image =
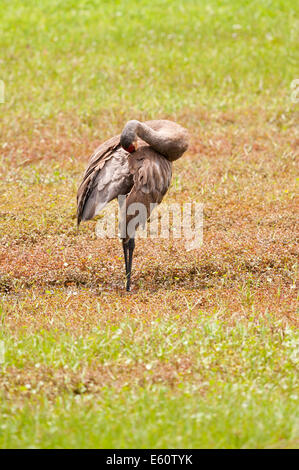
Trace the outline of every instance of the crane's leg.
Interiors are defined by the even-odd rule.
[[[129,247],[129,251],[128,270],[127,281],[126,290],[130,292],[131,275],[132,266],[133,254],[135,246],[135,240],[134,238],[130,238],[128,243]]]
[[[123,239],[123,246],[125,262],[126,270],[126,289],[128,292],[130,291],[131,279],[132,262],[133,258],[133,254],[135,246],[135,240],[134,238],[130,238],[126,243]]]
[[[125,239],[122,240],[124,256],[125,262],[126,274],[127,276],[128,268],[128,243],[125,242]]]

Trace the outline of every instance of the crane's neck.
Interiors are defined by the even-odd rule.
[[[130,151],[131,144],[136,141],[138,137],[150,145],[153,149],[161,154],[171,161],[175,160],[181,156],[186,150],[188,146],[188,142],[186,139],[185,130],[174,123],[170,123],[166,124],[161,121],[157,129],[153,129],[151,126],[136,120],[131,120],[126,125],[123,130],[120,141],[122,146],[127,150]]]
[[[163,155],[167,156],[167,144],[162,134],[154,130],[147,125],[141,122],[138,122],[136,129],[136,133],[138,137],[139,137],[147,143],[157,151]]]

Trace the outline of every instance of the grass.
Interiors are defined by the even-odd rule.
[[[207,107],[218,110],[259,103],[262,107],[267,102],[274,106],[290,107],[291,81],[296,78],[298,57],[298,7],[291,1],[260,2],[218,1],[191,1],[181,3],[165,0],[150,2],[143,0],[136,5],[130,0],[116,2],[96,1],[61,1],[23,2],[5,0],[1,15],[2,35],[2,61],[1,74],[6,86],[6,103],[4,107],[4,120],[29,118],[52,119],[58,126],[57,113],[75,114],[88,127],[97,126],[97,132],[101,132],[98,120],[103,113],[115,131],[115,119],[121,123],[128,114],[139,113],[154,117],[159,113],[174,115],[184,109]]]
[[[6,390],[9,401],[2,408],[2,424],[0,430],[0,447],[53,447],[159,447],[230,447],[235,448],[279,446],[280,441],[298,445],[298,377],[295,372],[298,359],[298,332],[291,328],[283,329],[279,323],[270,317],[263,323],[252,319],[246,326],[242,324],[229,327],[226,321],[200,315],[192,318],[192,325],[187,325],[179,318],[168,320],[158,318],[145,327],[143,319],[125,320],[119,325],[96,326],[88,335],[75,336],[67,332],[42,331],[32,337],[25,332],[16,339],[4,334],[7,351],[1,386]]]
[[[0,103],[1,140],[0,145],[0,293],[1,339],[5,347],[5,361],[0,366],[0,447],[71,447],[175,447],[284,448],[299,447],[297,264],[298,104],[291,102],[291,81],[298,77],[298,8],[293,2],[187,1],[120,1],[13,2],[6,0],[0,14],[1,43],[0,78],[5,84],[5,103]],[[180,239],[137,240],[132,294],[124,293],[124,268],[119,240],[97,240],[94,231],[95,223],[84,224],[77,235],[75,224],[75,193],[89,155],[101,141],[119,132],[127,119],[171,118],[189,128],[192,142],[186,155],[174,165],[174,179],[165,202],[185,203],[194,200],[204,203],[204,242],[201,248],[187,253]]]

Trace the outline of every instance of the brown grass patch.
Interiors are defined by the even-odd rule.
[[[124,293],[124,271],[121,246],[117,240],[97,240],[93,232],[94,222],[84,225],[77,235],[75,227],[75,200],[76,188],[89,155],[100,141],[95,134],[96,125],[91,128],[73,118],[60,115],[55,123],[31,123],[31,133],[26,135],[23,128],[8,129],[6,143],[2,148],[4,178],[1,184],[1,203],[0,287],[5,305],[14,305],[7,312],[5,323],[11,328],[24,324],[35,329],[49,324],[50,317],[59,328],[87,329],[99,321],[98,315],[93,313],[96,305],[105,309],[109,318],[116,321],[129,312],[137,312],[146,318],[154,316],[188,312],[188,305],[195,305],[194,313],[201,309],[218,312],[230,318],[235,315],[246,316],[255,308],[262,315],[267,311],[296,324],[296,276],[298,248],[296,175],[298,166],[298,140],[297,113],[290,113],[282,118],[279,113],[248,110],[237,112],[216,113],[200,110],[192,113],[184,112],[177,120],[189,126],[192,137],[189,153],[174,165],[175,182],[165,200],[181,202],[196,200],[204,203],[204,245],[198,250],[187,254],[182,242],[173,240],[138,240],[134,262],[133,291],[129,296]],[[110,124],[107,117],[105,126],[101,126],[102,138],[118,132],[122,123]],[[88,318],[87,326],[81,318],[83,309]],[[112,307],[107,308],[107,297]]]

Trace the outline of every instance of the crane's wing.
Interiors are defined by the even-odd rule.
[[[172,173],[172,163],[149,146],[144,146],[140,148],[129,157],[129,164],[130,170],[133,175],[133,185],[126,199],[126,217],[121,220],[121,228],[122,238],[135,238],[135,232],[139,225],[144,226],[150,216],[152,211],[156,205],[160,204],[170,185]],[[136,203],[143,205],[137,208]]]
[[[118,196],[127,194],[131,189],[133,185],[133,177],[130,172],[128,160],[128,154],[120,145],[120,136],[118,135],[105,142],[95,151],[90,160],[77,193],[77,221],[79,225],[82,220],[90,220],[104,208],[106,204]]]

